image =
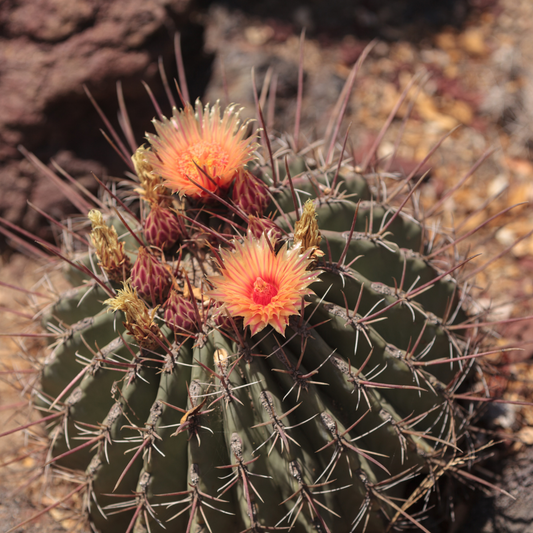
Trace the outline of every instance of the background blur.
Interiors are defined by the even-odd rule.
[[[46,224],[27,204],[27,200],[57,217],[69,211],[68,199],[59,199],[52,184],[44,180],[22,157],[16,146],[21,144],[48,164],[50,157],[90,188],[95,186],[91,171],[101,177],[123,175],[124,166],[100,133],[102,123],[82,88],[85,83],[108,117],[115,120],[117,104],[116,83],[120,80],[139,145],[155,111],[141,82],[147,82],[160,102],[167,103],[157,68],[160,57],[172,86],[176,73],[173,39],[179,30],[191,98],[203,97],[206,102],[225,97],[224,83],[230,99],[246,106],[248,115],[254,114],[250,70],[254,66],[259,87],[270,66],[277,79],[277,129],[286,130],[292,128],[297,81],[299,34],[306,27],[304,132],[313,137],[320,134],[353,63],[370,40],[378,39],[360,74],[348,111],[353,143],[361,159],[405,85],[416,72],[429,73],[407,127],[400,156],[404,171],[421,159],[439,136],[458,125],[463,125],[450,144],[454,156],[446,162],[451,173],[463,162],[468,164],[488,146],[504,147],[506,156],[528,161],[533,105],[532,51],[529,37],[533,18],[533,6],[530,0],[393,0],[265,1],[145,0],[4,0],[0,6],[0,181],[0,216],[41,236],[51,238]],[[442,188],[443,173],[432,173],[436,189]],[[506,167],[491,169],[493,176],[517,169]],[[391,142],[384,142],[379,155],[386,156]]]

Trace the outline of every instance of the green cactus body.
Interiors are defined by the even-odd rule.
[[[246,237],[247,215],[231,199],[231,178],[216,190],[206,181],[197,199],[189,192],[183,205],[161,188],[159,175],[167,179],[144,147],[135,163],[148,209],[156,213],[159,206],[180,217],[179,243],[164,242],[165,250],[149,247],[142,222],[124,212],[123,217],[136,239],[111,211],[103,216],[108,227],[116,227],[115,264],[123,265],[123,280],[117,267],[109,275],[93,229],[95,248],[75,259],[81,267],[69,266],[66,275],[74,286],[43,312],[43,326],[59,335],[48,349],[33,402],[39,409],[63,414],[50,426],[51,454],[57,465],[83,472],[87,483],[85,511],[94,527],[103,533],[158,531],[227,533],[240,531],[349,532],[380,532],[399,526],[422,524],[410,515],[409,489],[418,482],[421,502],[431,491],[429,480],[449,458],[464,454],[467,417],[452,395],[476,362],[462,358],[476,350],[476,339],[458,326],[468,319],[453,268],[431,260],[425,225],[396,205],[376,201],[374,180],[343,167],[332,187],[336,170],[312,165],[293,153],[288,168],[295,176],[273,183],[269,166],[249,166],[269,186],[272,202],[265,212],[280,230],[281,239]],[[247,313],[232,314],[230,304],[212,293],[236,244],[249,238],[249,246],[271,247],[272,257],[297,255],[305,264],[300,277],[312,276],[311,293],[304,286],[298,309],[276,320],[269,316],[253,335],[254,324],[243,325]],[[117,304],[141,243],[167,271],[175,290],[195,315],[194,325],[179,316],[165,324],[165,303],[155,309],[132,290]],[[253,304],[266,306],[279,296],[273,278],[258,278],[253,286]],[[316,218],[321,238],[304,248],[299,234],[305,206]],[[149,271],[141,271],[143,288],[150,285]],[[239,187],[247,186],[241,174]]]

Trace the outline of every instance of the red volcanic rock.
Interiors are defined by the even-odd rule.
[[[27,199],[61,217],[74,211],[67,200],[61,201],[55,188],[23,160],[18,148],[19,143],[47,163],[52,158],[63,157],[72,175],[91,184],[91,171],[104,178],[106,174],[121,175],[125,168],[98,130],[104,126],[82,89],[85,83],[116,128],[116,80],[121,80],[127,106],[135,111],[131,117],[137,143],[141,144],[145,127],[154,115],[154,109],[141,83],[143,79],[151,85],[165,112],[170,112],[157,72],[157,57],[162,56],[170,80],[176,77],[173,44],[173,33],[181,29],[185,63],[204,64],[202,27],[188,23],[191,0],[5,0],[0,5],[0,138],[0,215],[45,238],[48,225],[41,218],[28,210]]]

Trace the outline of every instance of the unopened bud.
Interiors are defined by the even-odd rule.
[[[173,247],[183,234],[177,217],[173,211],[167,208],[157,204],[152,204],[150,212],[145,220],[144,231],[144,235],[148,243],[161,249],[165,250]]]
[[[148,162],[146,155],[151,151],[146,149],[142,144],[133,155],[132,159],[141,187],[135,189],[147,202],[161,204],[169,205],[171,192],[168,188],[164,186],[161,177],[153,171],[153,167]]]
[[[140,247],[138,251],[138,255],[131,272],[131,283],[141,297],[155,305],[160,304],[164,302],[168,294],[171,282],[168,270],[163,266],[159,260],[144,247]]]
[[[261,216],[270,203],[270,198],[267,187],[262,181],[245,169],[240,169],[237,175],[233,186],[232,199],[234,204],[242,209],[244,213],[257,216]]]
[[[173,290],[170,293],[169,297],[163,306],[165,310],[164,315],[165,322],[178,334],[185,335],[195,333],[197,330],[197,319],[195,309],[193,303],[189,300],[180,295],[177,291]]]
[[[260,239],[263,234],[268,235],[275,245],[281,238],[282,236],[282,231],[271,219],[267,218],[262,218],[251,215],[248,218],[248,229],[251,233],[256,239]]]

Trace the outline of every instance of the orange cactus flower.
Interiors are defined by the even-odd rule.
[[[181,112],[175,108],[171,119],[163,117],[162,121],[153,120],[157,135],[147,134],[153,150],[145,153],[147,163],[152,166],[154,171],[162,177],[166,186],[180,195],[185,195],[195,198],[209,198],[209,193],[205,192],[201,187],[215,193],[228,189],[237,173],[247,163],[254,158],[253,152],[256,148],[255,137],[245,138],[248,122],[241,123],[238,115],[240,111],[235,105],[229,105],[220,117],[220,106],[218,102],[210,108],[207,104],[203,110],[200,103],[197,99],[195,109],[188,103]]]
[[[271,248],[264,233],[259,240],[249,234],[242,243],[236,242],[234,251],[225,249],[221,251],[221,274],[213,276],[209,279],[215,287],[208,294],[213,298],[222,303],[232,316],[239,316],[243,318],[245,327],[249,326],[253,335],[270,325],[283,336],[290,317],[299,313],[302,297],[313,292],[307,287],[318,278],[320,271],[308,271],[307,268],[312,261],[309,257],[311,250],[301,253],[300,246],[289,249],[286,245],[276,254]]]

